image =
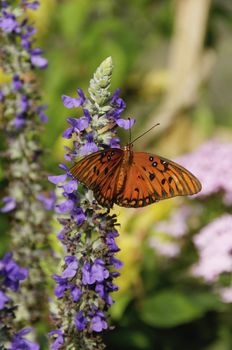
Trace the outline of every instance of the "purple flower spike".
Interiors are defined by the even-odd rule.
[[[75,321],[75,326],[77,327],[78,331],[83,331],[86,327],[87,323],[87,319],[84,316],[83,312],[81,311],[80,311],[76,314]]]
[[[65,146],[65,159],[68,165],[59,166],[65,171],[67,178],[63,183],[58,179],[50,177],[50,181],[63,188],[63,195],[65,201],[56,205],[55,211],[64,215],[57,220],[64,226],[58,236],[65,250],[69,255],[65,257],[65,262],[61,276],[53,276],[57,284],[55,291],[56,296],[63,299],[66,307],[61,310],[64,319],[58,318],[64,334],[68,334],[75,344],[81,347],[80,340],[87,346],[89,340],[95,341],[96,336],[95,332],[99,333],[108,328],[106,313],[113,302],[111,293],[119,289],[112,281],[121,274],[113,268],[122,268],[122,263],[113,256],[120,250],[115,241],[117,236],[115,215],[111,215],[98,204],[92,197],[86,186],[78,186],[78,182],[72,174],[73,162],[79,161],[78,157],[109,148],[120,147],[120,141],[116,134],[116,130],[118,126],[128,129],[134,124],[134,119],[126,120],[119,118],[126,106],[125,102],[119,96],[119,89],[117,89],[111,99],[108,89],[110,85],[111,71],[111,58],[99,69],[90,82],[89,92],[90,98],[86,97],[81,89],[77,90],[78,96],[74,97],[63,95],[62,100],[65,107],[70,108],[76,108],[81,107],[82,113],[81,118],[73,117],[67,118],[68,126],[63,133],[63,138],[72,139],[68,146]],[[93,194],[97,194],[98,188],[93,185],[95,169],[91,156],[87,158],[86,167],[80,168],[80,174],[84,177],[90,179],[89,189],[93,189]],[[77,311],[74,318],[75,327],[70,326],[69,321],[74,309]],[[88,173],[88,160],[94,170]],[[104,85],[99,78],[102,73],[104,77]],[[104,184],[104,174],[99,174]],[[78,332],[82,332],[79,337]]]

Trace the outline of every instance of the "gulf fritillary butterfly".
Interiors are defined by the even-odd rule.
[[[132,142],[121,149],[116,148],[95,152],[85,157],[76,163],[70,170],[71,175],[93,191],[95,197],[99,204],[110,209],[114,203],[120,206],[132,208],[143,207],[158,201],[176,196],[191,195],[198,193],[202,187],[198,179],[186,169],[174,162],[159,156],[143,152],[132,152]]]

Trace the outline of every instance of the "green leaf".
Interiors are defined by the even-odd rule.
[[[141,313],[141,317],[145,323],[151,326],[162,327],[171,327],[186,323],[200,317],[205,311],[200,307],[198,307],[196,303],[191,301],[187,296],[179,292],[173,291],[163,291],[147,299],[144,303],[143,308]]]

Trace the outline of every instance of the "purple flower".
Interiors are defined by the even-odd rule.
[[[99,295],[107,304],[108,305],[112,305],[113,303],[113,301],[109,294],[109,293],[111,290],[106,291],[106,289],[104,285],[99,283],[99,284],[96,285],[95,290]]]
[[[4,284],[12,290],[17,291],[19,286],[19,282],[27,277],[28,273],[28,269],[19,267],[13,259],[12,261],[12,253],[6,253],[2,260],[0,260],[0,275],[3,276],[4,280]]]
[[[82,331],[86,328],[87,322],[86,316],[85,318],[83,312],[84,311],[80,311],[76,314],[75,321],[75,326],[77,327],[78,331]]]
[[[103,260],[101,259],[96,259],[93,264],[91,269],[91,273],[93,280],[94,278],[94,282],[96,281],[101,282],[105,279],[109,277],[109,271],[105,268],[105,264]]]
[[[114,108],[114,110],[109,114],[116,118],[120,116],[120,115],[124,110],[126,108],[126,104],[123,99],[118,97],[119,95],[120,90],[121,89],[117,88],[114,93],[111,100],[111,104]]]
[[[66,213],[70,212],[73,208],[75,204],[71,199],[70,199],[66,200],[66,201],[56,205],[55,207],[55,211],[58,213]]]
[[[80,153],[83,156],[88,155],[86,154],[92,153],[98,151],[98,146],[93,142],[88,142],[83,146],[82,147]]]
[[[105,264],[103,260],[101,259],[95,259],[94,263],[91,265],[87,261],[84,265],[82,269],[82,274],[83,274],[82,279],[83,285],[90,284],[90,285],[96,282],[101,282],[105,279],[109,277],[109,271],[105,268]]]
[[[105,321],[105,317],[103,312],[100,310],[99,309],[93,317],[91,321],[91,329],[96,332],[101,332],[103,330],[108,328],[107,322]]]
[[[121,127],[125,129],[130,129],[135,123],[135,119],[125,119],[127,120],[120,118],[119,118],[115,120],[116,124]]]
[[[55,191],[50,191],[48,196],[43,194],[41,194],[37,195],[37,199],[43,204],[46,210],[53,210],[56,202],[56,196],[54,192]]]
[[[76,286],[75,285],[70,287],[72,297],[74,302],[78,302],[82,294],[81,290]]]
[[[17,112],[16,117],[14,120],[14,124],[16,128],[16,129],[20,129],[25,123],[25,117],[24,113],[18,113]]]
[[[114,92],[113,94],[110,102],[112,103],[110,104],[114,104],[117,103],[117,99],[119,98],[120,88],[117,88]]]
[[[66,256],[65,258],[65,262],[67,266],[65,270],[62,273],[61,277],[64,278],[73,278],[77,272],[78,264],[77,260],[75,256]]]
[[[16,203],[15,198],[8,196],[7,197],[3,197],[4,206],[1,209],[0,207],[0,212],[5,213],[11,211],[16,208]]]
[[[62,96],[62,100],[65,107],[68,108],[77,108],[84,104],[84,103],[86,99],[82,90],[81,89],[77,89],[77,91],[80,97],[78,98],[73,98],[69,96],[65,95]]]
[[[53,176],[54,175],[48,176],[48,180],[54,184],[58,184],[64,182],[66,180],[67,176],[67,174],[61,174],[63,175],[59,175]]]
[[[40,6],[40,5],[39,1],[34,1],[30,2],[27,0],[23,0],[22,2],[23,6],[24,4],[27,8],[35,10],[36,9]]]
[[[19,25],[17,21],[15,16],[14,15],[9,13],[5,11],[3,11],[3,17],[0,17],[0,29],[1,27],[3,31],[7,33],[17,32],[19,29]]]
[[[64,341],[63,331],[58,329],[59,330],[53,330],[48,333],[48,334],[50,337],[53,336],[57,336],[54,341],[51,345],[51,350],[57,350],[63,345]]]
[[[71,180],[64,185],[63,186],[65,192],[67,193],[71,193],[77,190],[78,186],[78,183],[76,179],[72,179],[74,180]]]
[[[117,259],[113,256],[111,257],[110,258],[110,263],[117,269],[119,269],[123,267],[123,263],[119,260]]]
[[[29,106],[29,102],[27,96],[23,95],[21,98],[20,103],[19,101],[19,106],[21,110],[21,114],[22,113],[26,112]]]
[[[109,145],[111,148],[120,148],[120,139],[117,137],[113,137],[115,138],[111,138]]]
[[[42,50],[38,48],[35,48],[30,50],[31,62],[33,65],[39,68],[46,68],[48,64],[48,61],[40,55],[44,52]]]
[[[0,102],[2,102],[4,98],[4,94],[2,90],[0,90]]]
[[[88,118],[85,116],[82,117],[78,119],[76,118],[67,118],[68,123],[72,126],[64,131],[66,132],[63,133],[63,137],[68,139],[72,137],[73,133],[74,133],[78,134],[81,130],[82,131],[88,127],[89,123],[89,118]]]
[[[39,350],[39,345],[35,343],[24,338],[23,336],[27,334],[31,331],[31,328],[25,328],[23,329],[17,333],[15,335],[11,344],[10,350]]]
[[[48,121],[48,117],[44,112],[44,110],[46,110],[48,106],[46,105],[40,105],[42,106],[38,106],[36,109],[36,112],[38,115],[41,121],[42,122],[46,122]]]
[[[1,310],[6,306],[4,305],[10,301],[10,300],[0,289],[0,310]]]
[[[13,76],[12,85],[13,91],[17,91],[21,89],[23,85],[23,84],[19,76],[19,74],[18,76],[17,74]]]
[[[86,220],[86,216],[82,208],[75,208],[72,213],[72,217],[75,221],[77,225],[82,225],[85,220]]]
[[[94,141],[93,140],[93,135],[92,133],[88,133],[86,136],[87,142],[83,145],[81,149],[80,154],[84,156],[88,154],[88,153],[92,153],[98,151],[98,147]]]
[[[109,248],[111,252],[118,252],[120,250],[116,244],[114,238],[119,235],[118,234],[115,230],[114,232],[109,232],[107,235],[106,239],[106,243]]]
[[[67,279],[68,278],[63,278],[57,275],[53,275],[53,278],[57,284],[56,288],[55,289],[55,294],[57,298],[62,298],[64,296],[64,292],[69,289],[70,285]]]

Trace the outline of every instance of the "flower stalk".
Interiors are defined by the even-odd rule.
[[[64,201],[58,203],[55,210],[59,214],[58,219],[63,228],[57,236],[64,247],[66,253],[61,274],[53,276],[56,282],[55,294],[58,299],[59,314],[54,317],[56,329],[49,333],[53,340],[52,349],[78,349],[101,350],[105,348],[101,335],[103,331],[110,328],[108,311],[113,302],[111,294],[119,288],[114,284],[114,279],[119,276],[118,270],[123,265],[114,255],[120,250],[114,240],[118,235],[117,228],[117,218],[99,205],[91,192],[72,177],[67,166],[61,163],[60,167],[65,173],[61,175],[48,177],[50,181],[62,188],[62,194]],[[125,108],[125,103],[119,96],[119,89],[111,96],[109,90],[113,68],[111,56],[99,66],[90,82],[89,90],[90,98],[86,97],[81,89],[77,89],[79,97],[62,96],[63,103],[68,108],[82,107],[83,115],[79,118],[74,117],[66,119],[71,126],[63,134],[64,138],[72,139],[72,148],[66,148],[65,160],[72,162],[77,158],[108,147],[119,147],[119,138],[115,135],[118,125],[127,129],[133,125],[134,120],[124,120],[120,116]]]
[[[9,213],[11,248],[14,253],[14,258],[17,263],[23,264],[25,268],[29,269],[28,278],[22,283],[21,293],[14,296],[14,301],[22,305],[21,312],[17,314],[17,319],[25,323],[34,325],[41,321],[47,324],[48,316],[48,294],[45,287],[47,279],[46,265],[51,259],[52,254],[48,237],[50,231],[49,222],[51,216],[46,209],[52,209],[54,198],[50,196],[46,196],[45,175],[41,162],[42,148],[40,142],[40,135],[43,129],[42,123],[48,119],[45,113],[46,106],[42,105],[35,73],[35,68],[46,68],[47,60],[42,57],[42,50],[34,46],[35,41],[33,37],[36,31],[30,23],[26,12],[28,8],[36,10],[39,5],[39,1],[23,1],[12,3],[2,0],[0,16],[1,42],[2,42],[0,54],[2,67],[5,74],[7,83],[3,84],[0,91],[0,99],[2,103],[1,115],[0,134],[4,142],[5,148],[1,153],[3,161],[3,176],[6,183],[4,190],[3,204],[0,209],[1,213]]]

